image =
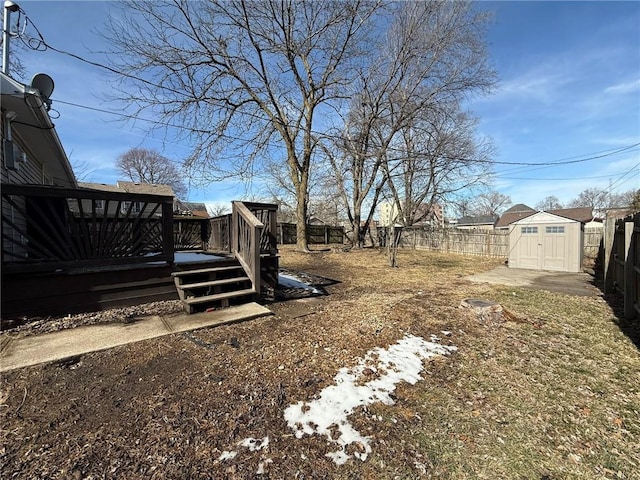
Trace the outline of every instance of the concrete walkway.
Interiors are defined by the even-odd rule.
[[[536,290],[544,290],[580,296],[596,296],[601,295],[599,291],[592,283],[592,278],[589,274],[583,273],[571,273],[509,268],[505,266],[500,266],[490,271],[477,274],[466,277],[469,281],[476,283],[486,283],[528,288]]]
[[[189,315],[181,315],[169,317],[152,316],[142,318],[131,323],[123,323],[103,324],[73,328],[52,333],[15,338],[7,334],[0,335],[0,372],[47,362],[57,361],[83,354],[178,332],[182,332],[252,319],[272,314],[270,310],[256,303],[251,303],[219,310]]]

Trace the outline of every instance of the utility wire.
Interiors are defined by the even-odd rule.
[[[479,163],[499,164],[533,166],[548,166],[563,165],[586,162],[619,154],[634,148],[640,146],[640,142],[611,150],[608,150],[566,157],[548,162],[530,163],[532,162],[508,162],[477,159],[459,159],[451,157],[452,160],[467,160]],[[208,131],[169,123],[137,116],[91,106],[88,106],[62,100],[56,99],[57,103],[113,115],[129,119],[142,121],[172,128],[184,130],[195,133],[211,133]],[[225,134],[221,136],[231,140],[244,141],[246,139]],[[499,178],[512,179],[522,179],[520,178],[515,178],[497,176]],[[597,177],[582,177],[585,178],[599,178]],[[547,180],[557,180],[555,179],[544,179]],[[390,150],[395,150],[391,147]]]
[[[144,78],[126,73],[104,64],[86,59],[79,55],[54,47],[46,42],[42,34],[23,9],[19,10],[25,17],[25,21],[32,25],[38,35],[38,38],[30,38],[26,43],[20,34],[19,37],[28,48],[37,51],[45,51],[49,49],[60,54],[66,55],[77,60],[99,68],[105,69],[113,73],[141,82],[159,89],[169,91],[188,98],[188,93],[165,86],[159,85]],[[640,146],[640,142],[622,147],[607,153],[596,155],[590,154],[585,158],[581,155],[570,157],[548,162],[515,162],[442,156],[443,159],[459,161],[467,161],[471,163],[481,163],[497,165],[509,165],[542,167],[582,163],[611,156],[631,149]],[[132,115],[62,101],[56,100],[60,103],[119,116],[125,118],[144,121],[167,127],[185,130],[194,133],[207,134],[211,131],[176,125],[170,123],[147,119]],[[225,134],[219,136],[231,140],[246,141],[246,138],[236,137]],[[326,136],[325,132],[315,132],[311,133]],[[390,150],[401,150],[391,147]]]
[[[605,175],[578,177],[549,178],[520,177],[514,177],[498,175],[493,175],[494,178],[506,180],[515,180],[538,181],[565,181],[580,180],[593,179],[610,178],[610,177],[626,173],[628,172],[618,172],[613,172],[609,174]]]

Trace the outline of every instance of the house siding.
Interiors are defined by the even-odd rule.
[[[5,159],[5,145],[6,133],[4,116],[1,116],[2,148],[1,183],[6,184],[32,184],[51,185],[52,183],[43,164],[25,154],[16,156],[14,169],[7,169]],[[22,212],[26,207],[24,198],[18,197],[13,199],[17,206],[4,201],[2,203],[2,216],[8,219],[19,229],[26,230],[26,221]],[[12,227],[5,224],[2,234],[12,239],[12,242],[5,242],[8,252],[3,254],[4,258],[14,255],[24,255],[26,251],[18,246],[26,243],[26,239]],[[25,151],[17,136],[12,136],[16,153]]]

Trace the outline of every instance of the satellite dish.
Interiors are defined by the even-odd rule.
[[[54,82],[52,78],[48,75],[43,73],[37,73],[33,78],[31,82],[31,86],[36,89],[40,91],[41,96],[48,101],[54,89]]]

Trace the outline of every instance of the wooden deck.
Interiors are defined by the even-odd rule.
[[[239,267],[250,283],[220,286],[218,281],[226,277],[201,279],[197,274],[182,286],[185,305],[194,298],[222,294],[231,297],[234,289],[247,298],[259,297],[272,291],[277,284],[278,259],[276,239],[277,205],[232,201],[232,214],[219,219],[184,218],[173,213],[173,197],[29,185],[3,185],[0,195],[2,201],[1,312],[4,319],[26,316],[45,316],[106,309],[161,300],[178,299],[179,282],[174,283],[172,273],[196,269],[214,269],[224,265]],[[207,298],[196,301],[207,309]],[[206,289],[197,285],[207,280],[210,284]]]
[[[176,272],[194,270],[215,266],[238,265],[233,257],[192,252],[177,252],[175,263],[159,262],[152,264],[141,264],[113,266],[101,268],[83,268],[39,274],[34,273],[14,274],[3,277],[2,288],[2,319],[32,316],[64,315],[69,313],[88,312],[164,300],[175,300],[179,298],[171,273]]]

